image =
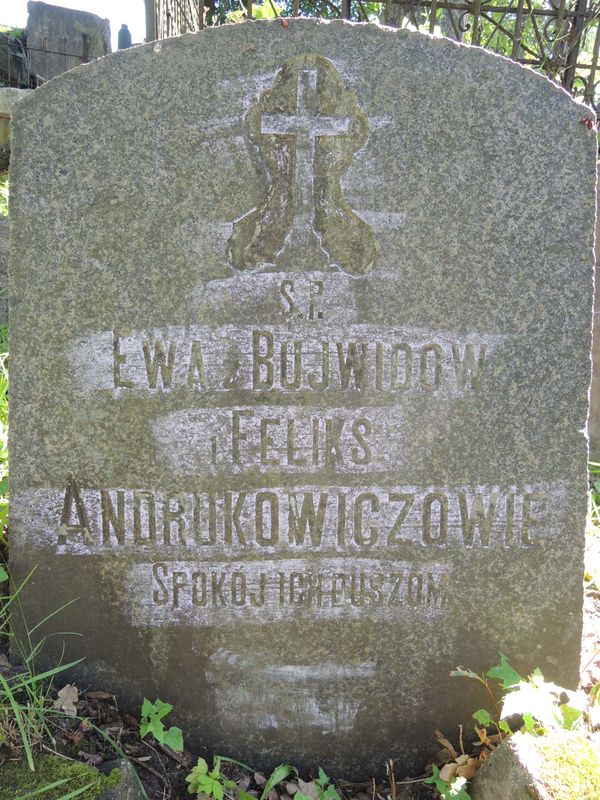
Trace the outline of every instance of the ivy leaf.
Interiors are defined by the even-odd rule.
[[[149,717],[152,713],[154,706],[155,705],[144,696],[142,707],[142,711],[141,712],[143,717]]]
[[[522,714],[525,730],[529,733],[533,733],[536,728],[536,722],[533,716],[530,713],[526,712]]]
[[[500,658],[500,662],[497,666],[493,667],[486,673],[488,677],[498,680],[500,682],[503,689],[509,689],[525,681],[512,667],[508,662],[507,658],[501,653],[499,653]]]
[[[500,730],[500,731],[510,735],[512,734],[512,730],[506,720],[502,719],[498,721],[498,726]]]
[[[164,735],[162,743],[169,747],[176,752],[183,752],[184,748],[183,741],[183,734],[181,729],[173,726]]]
[[[485,727],[489,726],[492,722],[491,717],[487,710],[483,709],[479,709],[472,715],[475,720]]]
[[[156,718],[160,720],[168,714],[173,710],[173,706],[169,704],[164,702],[157,698],[154,704],[152,704],[152,713]]]
[[[559,709],[556,698],[552,691],[543,686],[539,687],[527,682],[523,682],[505,696],[501,717],[510,717],[515,714],[523,715],[527,712],[545,728],[551,728],[562,727],[562,715]]]
[[[563,723],[562,727],[567,730],[573,730],[573,729],[582,716],[582,711],[567,704],[563,704],[559,706],[563,719]]]
[[[316,783],[317,783],[322,787],[329,783],[329,778],[321,767],[319,767],[319,775],[317,779],[316,778]]]

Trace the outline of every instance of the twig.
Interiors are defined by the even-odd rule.
[[[170,789],[169,783],[165,777],[160,773],[152,767],[151,767],[144,762],[134,757],[129,756],[130,760],[150,772],[163,782],[164,786]]]
[[[185,758],[181,755],[167,746],[162,744],[159,741],[158,744],[159,748],[168,756],[177,762],[184,767],[189,767],[189,759]]]
[[[596,658],[600,653],[600,648],[598,648],[593,654],[591,658],[589,660],[581,670],[582,673],[593,663]]]
[[[386,768],[388,776],[390,788],[391,800],[396,800],[396,784],[394,772],[394,763],[391,758],[386,763]]]
[[[54,750],[46,745],[42,743],[42,748],[48,752],[62,759],[66,760],[70,762],[78,762],[78,759],[71,758]]]

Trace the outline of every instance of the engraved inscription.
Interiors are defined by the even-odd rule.
[[[254,392],[315,393],[336,392],[380,394],[394,399],[406,394],[425,395],[443,394],[460,395],[480,392],[484,388],[489,363],[502,337],[483,334],[468,336],[450,332],[434,334],[426,331],[361,324],[327,327],[321,323],[318,332],[306,321],[298,324],[293,332],[273,326],[256,327],[226,325],[216,329],[202,326],[176,327],[130,332],[117,329],[86,338],[72,348],[71,361],[75,384],[83,393],[101,389],[112,390],[119,396],[131,392],[152,394],[182,391],[196,394],[242,390]],[[321,297],[316,286],[309,310],[317,317]],[[292,309],[293,296],[289,289],[286,308]]]
[[[198,625],[220,625],[232,620],[249,619],[262,622],[276,621],[303,612],[315,617],[330,618],[371,614],[379,618],[398,618],[404,613],[439,614],[445,606],[451,570],[448,566],[432,563],[422,568],[403,562],[380,562],[374,563],[340,559],[322,559],[316,568],[308,562],[300,560],[281,561],[274,565],[257,563],[237,564],[178,562],[157,562],[151,565],[134,565],[129,574],[129,611],[134,624],[140,624],[143,615],[153,625],[171,624],[173,620],[189,620]]]
[[[484,487],[345,486],[325,487],[302,485],[290,489],[262,488],[257,490],[227,489],[168,493],[149,489],[85,488],[72,477],[62,492],[35,492],[27,499],[40,527],[49,529],[52,540],[47,543],[61,552],[84,555],[118,550],[169,555],[191,550],[211,558],[257,554],[271,558],[302,553],[374,555],[378,557],[408,551],[471,550],[493,548],[532,548],[560,532],[560,522],[553,517],[550,497],[560,495],[560,486]]]

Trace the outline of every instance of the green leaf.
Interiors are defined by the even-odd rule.
[[[515,714],[530,714],[541,725],[545,728],[558,728],[562,727],[563,718],[558,705],[554,684],[544,684],[537,686],[529,682],[523,682],[507,694],[504,699],[502,717],[509,717]]]
[[[573,730],[577,722],[582,718],[582,711],[567,704],[563,704],[559,706],[563,719],[563,723],[562,727],[566,730]]]
[[[536,728],[536,722],[533,716],[530,713],[526,712],[522,714],[524,725],[526,732],[533,733]]]
[[[478,674],[470,670],[467,670],[459,666],[458,668],[450,672],[450,677],[465,677],[473,679],[485,685],[485,680]]]
[[[424,780],[424,784],[435,785],[440,795],[444,792],[447,787],[447,782],[440,778],[439,777],[440,772],[439,768],[432,764],[432,769],[433,773],[430,777]]]
[[[143,717],[149,717],[152,713],[154,705],[144,696],[142,707],[142,711],[141,712]]]
[[[486,709],[480,709],[472,714],[473,718],[479,723],[485,727],[489,726],[492,722],[491,716]]]
[[[208,772],[208,765],[205,759],[199,757],[196,765],[193,770],[202,775],[206,775]]]
[[[53,789],[69,781],[69,779],[65,779],[64,781],[59,781],[44,787],[43,788],[19,797],[15,800],[27,800],[35,796],[40,796]],[[71,791],[64,795],[61,795],[60,800],[74,800],[85,793],[92,788],[94,788],[95,783],[91,783]]]
[[[226,763],[230,763],[236,765],[249,772],[254,772],[254,770],[249,766],[239,761],[232,758],[220,755],[222,756],[218,756],[221,761]]]
[[[273,771],[269,777],[263,789],[260,800],[264,800],[272,789],[279,783],[285,779],[289,774],[297,774],[297,770],[292,766],[284,764],[279,764]]]
[[[513,734],[512,733],[512,730],[506,720],[502,719],[498,721],[498,728],[503,732],[509,735]]]
[[[329,782],[329,778],[321,767],[319,767],[318,779],[317,777],[316,782],[316,783],[320,785],[321,787],[325,787]]]
[[[183,752],[184,748],[183,741],[183,734],[181,729],[173,726],[164,735],[163,742],[161,742],[177,752]]]
[[[64,778],[47,785],[30,793],[23,795],[16,800],[29,800],[29,798],[32,798],[48,792],[58,787],[63,786],[71,780],[70,778]]]
[[[173,706],[169,704],[164,702],[157,698],[157,699],[153,705],[152,714],[156,716],[160,720],[173,710]]]
[[[216,798],[216,800],[222,800],[224,794],[224,790],[222,785],[217,780],[213,780],[212,785],[211,792],[212,796]]]
[[[498,680],[500,682],[503,689],[508,689],[524,681],[524,679],[510,665],[506,657],[500,652],[500,664],[492,668],[486,673],[488,677]]]
[[[2,565],[0,565],[0,582],[4,582],[4,581],[8,580],[9,576],[8,573]]]

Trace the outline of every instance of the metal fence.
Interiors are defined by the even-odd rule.
[[[376,19],[386,24],[412,28],[449,37],[459,41],[487,48],[541,71],[598,110],[600,106],[600,78],[598,74],[600,46],[600,0],[513,0],[490,2],[479,0],[387,0],[377,3],[366,0],[285,0],[279,4],[273,0],[244,0],[245,18],[264,15],[264,11],[290,16],[337,17],[367,22]],[[197,30],[207,25],[223,23],[240,4],[237,0],[146,0],[149,30],[156,38]]]
[[[599,101],[600,3],[589,0],[549,0],[538,4],[531,0],[512,0],[506,3],[486,3],[479,0],[394,0],[386,4],[384,14],[389,22],[403,26],[410,26],[433,33],[437,32],[463,42],[487,48],[541,71],[598,110]]]
[[[19,38],[0,33],[0,86],[16,88],[35,88],[55,75],[91,60],[89,56],[89,37],[82,35],[82,49],[80,53],[69,52],[67,46],[67,37],[50,47],[46,39],[40,47],[32,48]]]

